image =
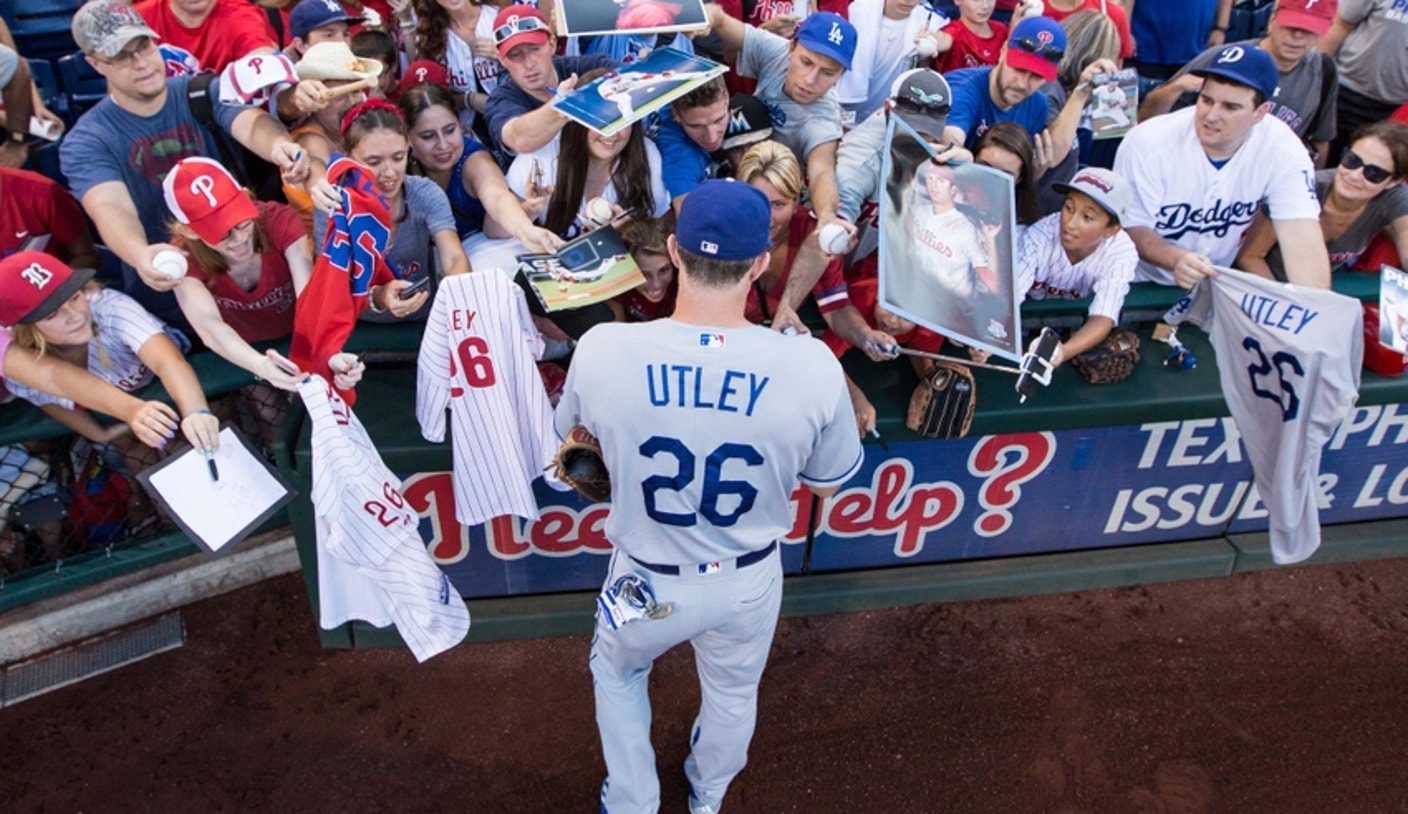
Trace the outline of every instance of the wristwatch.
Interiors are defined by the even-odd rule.
[[[27,138],[25,134],[18,130],[9,130],[9,137],[11,142],[23,145],[27,144]]]

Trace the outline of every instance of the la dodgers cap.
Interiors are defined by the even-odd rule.
[[[253,202],[220,162],[203,157],[189,157],[179,162],[164,178],[163,187],[166,203],[171,213],[180,223],[188,225],[203,242],[213,245],[220,242],[233,229],[241,223],[258,217],[258,211]]]
[[[112,0],[92,0],[78,9],[71,23],[71,32],[76,43],[83,52],[90,55],[95,53],[111,58],[121,51],[131,40],[141,37],[148,37],[155,41],[161,38],[130,5]]]
[[[37,251],[21,251],[0,260],[0,325],[32,324],[50,316],[76,291],[96,275],[93,269],[74,269],[51,255]]]
[[[773,125],[771,114],[764,103],[751,94],[734,94],[729,100],[729,122],[720,148],[725,150],[749,145],[772,137]]]
[[[893,114],[897,115],[917,132],[935,139],[942,138],[951,104],[951,89],[945,78],[937,72],[926,68],[916,68],[901,74],[892,86],[891,98],[894,103]]]
[[[499,11],[494,20],[494,40],[500,57],[505,56],[518,44],[527,42],[539,45],[546,44],[550,36],[550,28],[546,19],[538,9],[527,5],[511,5]]]
[[[362,16],[350,13],[336,0],[300,0],[289,14],[289,29],[293,36],[304,39],[315,29],[337,22],[361,22],[366,19]]]
[[[858,35],[855,27],[847,20],[834,12],[817,12],[806,17],[796,31],[795,39],[797,43],[812,51],[833,59],[845,69],[850,71],[857,44]]]
[[[1119,175],[1107,169],[1096,167],[1088,167],[1078,171],[1069,182],[1052,184],[1052,188],[1059,193],[1079,192],[1089,197],[1118,221],[1123,221],[1126,213],[1133,202],[1133,194],[1130,185]]]
[[[1068,44],[1065,32],[1061,25],[1048,16],[1026,17],[1013,28],[1006,45],[1006,66],[1040,75],[1047,82],[1056,80],[1060,62],[1064,55]]]
[[[1237,44],[1223,46],[1215,55],[1210,64],[1205,67],[1189,72],[1197,76],[1220,78],[1258,90],[1268,101],[1275,97],[1279,86],[1279,71],[1273,59],[1268,53],[1256,46]]]
[[[1338,9],[1338,0],[1278,0],[1275,7],[1276,22],[1280,26],[1310,31],[1319,37],[1328,33]]]
[[[773,245],[769,237],[770,207],[767,198],[761,191],[748,184],[732,179],[715,179],[705,181],[684,197],[676,228],[676,240],[680,247],[693,254],[727,260],[740,260],[756,258]]]

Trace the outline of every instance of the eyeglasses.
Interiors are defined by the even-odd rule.
[[[547,25],[541,20],[535,17],[523,17],[511,16],[505,25],[495,28],[493,34],[496,45],[503,43],[512,36],[519,34],[537,31],[548,31]]]
[[[1389,179],[1394,174],[1389,170],[1374,164],[1365,163],[1362,158],[1351,150],[1347,150],[1341,155],[1340,166],[1347,170],[1352,171],[1358,169],[1362,169],[1365,180],[1373,184],[1380,184]]]
[[[125,68],[131,65],[137,58],[150,56],[157,48],[156,42],[150,38],[144,37],[139,39],[135,46],[122,50],[112,57],[98,60],[107,64]]]
[[[1009,41],[1024,51],[1035,55],[1054,63],[1059,63],[1066,53],[1064,48],[1049,44],[1044,44],[1032,37],[1020,37]]]

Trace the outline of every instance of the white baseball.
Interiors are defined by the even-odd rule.
[[[614,212],[610,203],[605,198],[597,197],[587,203],[586,210],[587,217],[596,223],[601,224],[609,223],[614,218]]]
[[[828,254],[836,255],[843,253],[851,238],[845,228],[838,224],[832,223],[821,228],[818,238],[821,249]]]
[[[928,58],[937,55],[938,51],[937,43],[933,37],[927,36],[921,36],[916,43],[916,49],[917,53],[920,58]]]
[[[153,265],[157,272],[172,280],[179,280],[186,275],[188,266],[186,258],[182,253],[170,250],[165,250],[158,253],[153,260]]]
[[[1041,16],[1044,12],[1044,5],[1043,0],[1023,0],[1023,5],[1029,9],[1026,16],[1031,17]]]

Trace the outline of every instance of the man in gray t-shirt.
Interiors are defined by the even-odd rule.
[[[1331,25],[1334,14],[1334,4],[1316,0],[1279,0],[1270,19],[1266,36],[1258,41],[1250,40],[1235,44],[1259,47],[1272,56],[1279,73],[1279,90],[1273,99],[1270,114],[1286,123],[1312,149],[1318,169],[1325,166],[1329,142],[1335,137],[1338,77],[1334,61],[1316,52],[1316,45]],[[1208,49],[1188,63],[1166,84],[1149,94],[1140,107],[1139,116],[1141,121],[1193,104],[1202,85],[1202,77],[1194,74],[1208,67],[1221,50],[1220,46]]]

